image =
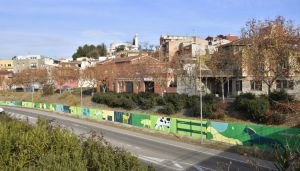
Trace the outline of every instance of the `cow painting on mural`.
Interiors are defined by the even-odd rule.
[[[163,132],[165,128],[168,129],[169,132],[171,128],[171,118],[163,117],[159,117],[157,120],[156,124],[155,125],[155,129],[163,130]]]

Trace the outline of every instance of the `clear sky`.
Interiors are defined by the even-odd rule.
[[[177,35],[196,35],[204,38],[209,35],[224,34],[230,34],[239,35],[241,29],[250,18],[263,19],[272,19],[279,15],[293,21],[298,27],[300,22],[300,0],[0,0],[0,59],[9,58],[15,55],[34,54],[40,54],[56,58],[71,56],[76,50],[79,45],[88,44],[98,44],[104,41],[108,46],[111,42],[126,41],[131,41],[135,33],[138,33],[140,41],[147,42],[158,45],[160,35],[166,34]]]

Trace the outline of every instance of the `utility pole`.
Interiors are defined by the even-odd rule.
[[[81,108],[83,106],[82,93],[82,85],[80,86],[81,90],[81,100],[80,98],[81,102]]]

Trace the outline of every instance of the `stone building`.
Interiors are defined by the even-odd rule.
[[[208,47],[208,41],[195,36],[177,36],[165,35],[160,37],[159,58],[163,61],[172,61],[173,58],[177,56],[181,56],[179,57],[181,58],[186,56],[181,55],[185,53],[190,53],[189,57],[193,57],[199,54],[196,53],[207,53],[205,52]]]
[[[51,68],[55,67],[57,64],[55,60],[44,56],[38,55],[26,55],[22,56],[17,56],[14,58],[13,59],[13,71],[14,73],[18,73],[26,69],[44,69],[51,70]]]

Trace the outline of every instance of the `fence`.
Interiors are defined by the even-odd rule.
[[[267,150],[273,149],[276,146],[282,147],[287,144],[289,145],[292,150],[299,149],[300,143],[300,129],[296,128],[286,128],[271,126],[267,126],[251,124],[232,123],[209,121],[202,121],[202,131],[201,128],[201,122],[198,120],[193,120],[177,118],[172,118],[163,116],[134,113],[117,111],[104,110],[97,108],[92,108],[72,106],[68,106],[60,104],[37,103],[18,101],[0,101],[0,105],[18,106],[45,110],[63,113],[68,113],[72,115],[89,118],[95,120],[105,120],[113,122],[117,122],[159,131],[169,133],[173,133],[182,136],[186,136],[196,138],[200,138],[202,133],[203,137],[212,140],[237,145],[243,145],[250,146],[254,145],[260,148]]]

